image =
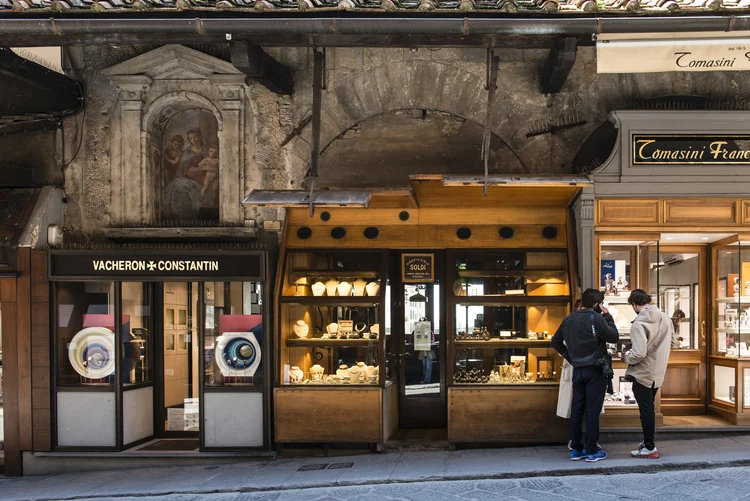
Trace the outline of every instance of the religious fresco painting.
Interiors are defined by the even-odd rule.
[[[162,218],[169,220],[219,220],[219,182],[220,156],[218,136],[218,122],[213,114],[204,110],[192,109],[176,113],[165,125],[163,137],[164,142],[161,155],[163,192],[162,201]]]

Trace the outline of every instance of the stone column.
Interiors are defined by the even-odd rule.
[[[221,100],[216,103],[222,115],[219,134],[220,150],[220,221],[227,223],[243,223],[241,202],[245,195],[244,190],[244,141],[245,75],[225,75],[209,75],[209,80],[219,91]]]
[[[145,75],[115,75],[108,78],[121,89],[119,97],[121,114],[119,130],[113,135],[112,142],[111,200],[112,206],[112,223],[116,225],[126,223],[150,223],[152,206],[149,195],[150,180],[146,162],[147,154],[141,137],[142,123],[143,94],[151,87],[152,79]]]
[[[595,245],[594,197],[593,188],[583,188],[583,192],[575,204],[574,209],[576,218],[578,242],[578,260],[582,291],[588,288],[597,288],[596,252]]]

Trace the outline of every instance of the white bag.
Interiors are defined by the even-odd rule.
[[[573,395],[573,385],[572,381],[573,371],[573,366],[565,360],[563,360],[559,389],[556,415],[565,419],[570,419]]]
[[[566,360],[563,360],[559,389],[556,415],[565,419],[570,419],[573,396],[573,385],[572,380],[574,367]],[[605,414],[605,408],[603,404],[600,414]]]

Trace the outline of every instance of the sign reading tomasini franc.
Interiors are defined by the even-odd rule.
[[[223,252],[205,253],[125,252],[117,251],[105,253],[82,251],[50,251],[49,260],[49,278],[60,280],[83,278],[123,279],[153,281],[187,277],[196,279],[207,278],[263,277],[263,253],[253,252]]]
[[[402,282],[407,283],[434,282],[434,254],[402,254]]]
[[[601,35],[597,42],[597,67],[599,73],[691,72],[750,70],[750,38],[723,38],[718,34],[713,38],[655,38],[665,35],[655,34],[653,39],[644,35],[636,39],[614,39],[616,35]]]
[[[717,164],[729,164],[750,165],[750,135],[646,135],[634,134],[632,138],[633,148],[633,165],[642,165],[670,164],[679,165],[694,164],[698,165]]]

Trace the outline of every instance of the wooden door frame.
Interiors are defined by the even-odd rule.
[[[406,398],[405,391],[405,345],[407,334],[404,330],[405,301],[403,295],[403,291],[406,284],[402,281],[401,258],[402,254],[417,253],[431,253],[435,255],[433,266],[435,280],[439,280],[441,285],[438,299],[441,313],[439,321],[440,336],[439,357],[434,361],[438,362],[440,373],[440,408],[443,409],[445,427],[447,430],[447,357],[448,353],[447,314],[446,294],[448,285],[446,272],[448,253],[445,249],[420,249],[416,250],[400,249],[394,253],[395,271],[393,276],[396,287],[391,290],[398,293],[397,317],[392,314],[392,327],[398,325],[396,341],[396,347],[398,351],[398,390],[399,424],[400,429],[400,420],[403,414],[402,401]],[[419,427],[411,427],[408,429],[416,429]]]

